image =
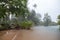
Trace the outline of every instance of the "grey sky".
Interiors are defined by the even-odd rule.
[[[60,0],[29,0],[28,5],[28,6],[30,10],[35,9],[36,12],[41,14],[43,19],[44,15],[44,13],[49,13],[49,14],[54,22],[55,21],[57,20],[57,17],[60,13]],[[32,5],[37,4],[37,8],[32,7],[34,6]]]

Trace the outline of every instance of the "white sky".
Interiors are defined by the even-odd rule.
[[[41,14],[43,19],[44,15],[44,13],[49,13],[49,14],[54,22],[55,21],[57,20],[57,17],[60,13],[60,0],[29,0],[28,2],[28,6],[30,10],[35,9],[36,12]],[[32,6],[35,4],[37,4],[37,7],[35,8]]]

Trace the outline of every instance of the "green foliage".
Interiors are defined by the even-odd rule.
[[[16,16],[23,15],[28,12],[27,5],[27,0],[0,0],[0,17],[4,17],[4,14],[6,17],[6,11],[9,15],[11,13],[12,14],[16,14]]]
[[[9,24],[5,23],[7,24],[3,23],[5,24],[0,24],[0,30],[4,30],[9,28],[10,27]]]
[[[39,17],[40,19],[41,17],[40,16],[42,15],[37,15],[35,11],[33,9],[29,14],[27,18],[29,20],[33,21],[35,25],[39,25],[40,21]]]
[[[57,23],[56,22],[53,22],[49,23],[49,26],[57,26]]]
[[[29,12],[27,7],[27,0],[0,0],[0,17],[2,19],[2,22],[1,23],[3,23],[3,25],[0,27],[0,29],[8,29],[10,25],[10,29],[12,27],[15,28],[17,25],[19,26],[18,21],[17,20],[12,20],[12,22],[8,22],[8,21],[11,21],[9,20],[9,16],[10,14],[14,15],[15,14],[16,17],[18,17],[18,16],[22,16],[24,19],[23,20],[26,20],[25,17],[27,17]],[[25,24],[28,25],[28,24]],[[22,25],[24,25],[22,24]],[[14,18],[13,18],[14,19]],[[28,22],[27,22],[28,23]],[[4,25],[4,26],[3,26]]]
[[[60,26],[60,15],[58,15],[58,23]]]
[[[58,20],[59,29],[60,31],[60,15],[58,15],[57,19],[58,17]]]
[[[26,29],[28,29],[32,27],[33,23],[32,21],[24,21],[20,23],[21,28]]]
[[[60,19],[60,15],[58,15],[58,19]]]
[[[59,26],[60,25],[60,21],[58,21]]]
[[[43,18],[44,22],[45,27],[46,26],[50,26],[49,25],[51,22],[51,18],[48,14],[47,12],[44,16],[44,20]]]

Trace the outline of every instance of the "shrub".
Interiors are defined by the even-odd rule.
[[[24,21],[20,23],[20,27],[23,29],[30,29],[32,27],[33,23],[32,21]]]
[[[0,24],[0,30],[2,30],[9,29],[10,25],[9,27],[9,24],[2,23],[4,24]]]
[[[10,23],[10,28],[13,29],[16,27],[16,24],[12,23],[11,25]]]
[[[10,28],[13,29],[20,29],[20,26],[16,23],[14,24],[10,24]]]

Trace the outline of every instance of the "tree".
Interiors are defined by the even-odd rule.
[[[39,14],[35,14],[37,13],[33,10],[32,10],[29,15],[27,19],[33,21],[35,25],[39,25],[40,23],[40,18],[38,18],[42,16],[41,15],[37,16]]]
[[[60,26],[60,15],[58,15],[58,25]],[[59,31],[60,29],[60,28],[59,26]]]
[[[58,23],[60,26],[60,15],[58,15]]]
[[[5,22],[6,22],[7,25],[7,20],[10,18],[8,18],[10,14],[14,15],[14,13],[16,17],[17,17],[21,15],[24,19],[26,15],[28,15],[29,12],[27,6],[27,0],[0,0],[0,19],[1,19]],[[15,21],[15,20],[14,19],[14,21]],[[3,23],[3,22],[2,21],[2,23]]]
[[[11,14],[14,15],[14,13],[16,17],[21,16],[19,15],[23,16],[24,19],[27,14],[28,16],[28,11],[29,13],[27,6],[27,0],[0,0],[0,19],[2,19],[2,20],[7,22],[9,18],[10,13]],[[3,22],[2,21],[2,23],[3,23]]]
[[[58,19],[60,19],[60,15],[58,15]]]
[[[16,14],[16,16],[18,16],[23,15],[24,17],[24,14],[28,12],[27,5],[27,0],[0,0],[0,17],[4,17],[5,14],[5,17],[7,13],[10,14]]]
[[[51,18],[48,14],[47,12],[44,16],[43,21],[44,19],[44,24],[45,26],[49,26],[49,25],[51,22]]]
[[[37,6],[38,5],[34,4],[33,7],[36,8]]]

